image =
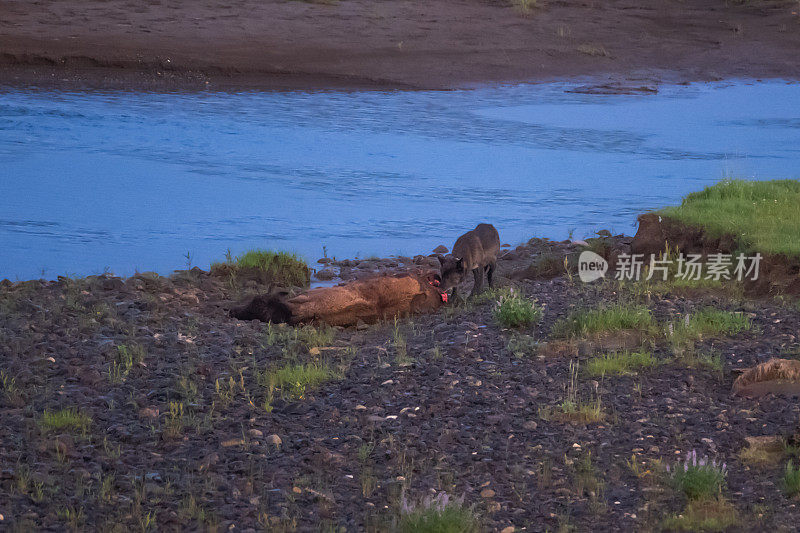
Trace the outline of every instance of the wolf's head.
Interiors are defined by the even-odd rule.
[[[447,291],[458,286],[464,279],[467,273],[464,263],[462,258],[458,258],[452,255],[443,256],[439,254],[438,258],[440,263],[441,281],[441,291]]]

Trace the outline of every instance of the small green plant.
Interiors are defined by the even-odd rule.
[[[527,356],[531,356],[537,353],[539,345],[537,341],[532,336],[517,334],[512,334],[509,338],[506,347],[514,356],[519,358]]]
[[[360,446],[358,451],[358,455],[359,461],[363,463],[367,461],[371,456],[375,446],[373,442],[366,442]]]
[[[184,406],[183,402],[173,402],[175,401],[169,403],[169,412],[165,424],[164,437],[168,439],[176,439],[180,437],[183,431],[184,425]]]
[[[627,352],[606,354],[589,359],[586,363],[584,372],[588,376],[601,376],[607,374],[612,374],[619,375],[636,373],[637,371],[652,367],[659,363],[653,356],[651,352]]]
[[[630,471],[635,477],[640,478],[645,476],[649,471],[644,468],[643,464],[637,457],[635,453],[632,453],[630,459],[626,461],[626,465]]]
[[[574,463],[574,481],[577,494],[582,494],[587,490],[591,492],[595,492],[602,488],[604,484],[602,480],[598,478],[598,473],[592,461],[591,454],[591,450],[586,453],[581,455]]]
[[[787,462],[787,463],[782,482],[784,491],[787,496],[792,497],[800,493],[800,467],[794,467],[791,461]]]
[[[76,531],[80,530],[86,518],[82,507],[75,508],[73,507],[68,507],[57,510],[57,516],[66,522],[71,530]]]
[[[257,378],[262,386],[280,389],[282,396],[294,399],[300,399],[304,397],[307,391],[313,389],[334,378],[335,374],[329,366],[323,363],[310,363],[306,364],[287,364],[276,369],[266,371]]]
[[[607,416],[602,407],[601,399],[598,394],[594,401],[586,402],[581,399],[578,394],[578,383],[579,363],[575,361],[571,361],[569,366],[570,380],[566,392],[566,397],[556,408],[547,406],[539,408],[539,417],[545,420],[555,419],[555,420],[579,422],[585,424],[604,421]]]
[[[517,293],[511,292],[509,296],[504,296],[498,301],[493,313],[495,320],[502,326],[508,328],[517,328],[529,326],[540,321],[543,314],[542,310],[536,306],[534,302],[525,298]]]
[[[144,347],[138,344],[131,344],[130,346],[126,345],[118,345],[114,360],[109,365],[108,373],[110,382],[116,384],[124,382],[127,378],[134,366],[140,364],[144,361],[145,353]]]
[[[667,469],[676,488],[685,494],[691,500],[708,499],[720,494],[724,486],[727,473],[727,467],[725,463],[719,464],[704,457],[698,460],[696,450],[688,451],[683,465],[679,462],[671,471],[668,465]]]
[[[58,431],[69,430],[79,432],[85,434],[92,423],[92,419],[89,415],[74,408],[64,408],[56,411],[45,410],[40,419],[40,425],[44,431]]]
[[[5,397],[11,404],[22,403],[22,398],[15,378],[10,376],[4,371],[0,369],[0,390]]]
[[[633,329],[650,331],[654,323],[650,310],[643,306],[617,305],[605,308],[590,310],[581,310],[574,312],[569,316],[556,322],[552,329],[553,337],[570,338],[590,335],[596,333],[629,329]]]
[[[490,303],[495,303],[505,297],[511,296],[514,292],[511,287],[492,287],[486,289],[470,298],[469,303],[472,305],[480,305]]]
[[[471,533],[480,531],[480,522],[471,509],[463,506],[463,498],[451,499],[444,491],[432,496],[428,496],[417,504],[410,504],[404,495],[401,501],[401,514],[398,526],[398,530],[404,533]]]
[[[443,356],[441,348],[437,342],[432,350],[431,351],[431,358],[435,361],[441,359]]]
[[[101,483],[98,492],[98,496],[101,501],[107,502],[111,502],[113,497],[115,484],[116,479],[114,473],[103,476],[101,473]]]
[[[112,459],[117,460],[121,455],[121,445],[118,444],[114,445],[109,441],[107,436],[104,436],[103,441],[103,449],[107,456]]]
[[[392,344],[394,348],[396,362],[400,366],[409,366],[413,361],[408,355],[407,342],[399,327],[396,316],[394,320],[393,339]]]

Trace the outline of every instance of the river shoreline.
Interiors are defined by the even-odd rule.
[[[735,524],[726,531],[766,530],[799,520],[797,506],[779,490],[786,459],[782,449],[765,455],[745,455],[746,438],[757,437],[776,444],[796,432],[800,406],[786,394],[744,399],[733,394],[731,386],[742,370],[777,356],[797,356],[800,312],[790,301],[745,298],[735,290],[579,281],[574,274],[558,273],[559,257],[577,252],[584,245],[533,239],[500,257],[496,280],[502,292],[431,314],[350,328],[293,328],[232,319],[227,312],[241,298],[270,288],[189,269],[167,277],[144,273],[125,279],[107,276],[0,284],[0,354],[2,377],[0,420],[8,436],[0,442],[0,492],[4,524],[25,529],[139,527],[143,522],[159,529],[317,529],[322,523],[353,530],[392,530],[403,517],[402,497],[417,503],[435,492],[463,498],[486,531],[552,530],[565,524],[584,530],[655,529],[684,511],[685,498],[671,487],[665,470],[692,451],[728,463],[723,497],[735,510]],[[578,310],[623,306],[653,316],[650,328],[573,338],[557,334],[558,323]],[[671,329],[711,310],[751,323],[744,331],[703,335],[687,343],[670,338]],[[494,314],[500,294],[522,294],[542,310],[541,321],[521,329],[502,326]],[[593,359],[627,349],[650,352],[653,366],[621,375],[588,375]],[[317,384],[275,386],[270,374],[296,368],[325,368],[329,378]],[[364,273],[396,268],[397,259],[376,259],[338,264]],[[410,262],[432,268],[436,257],[420,256]],[[587,410],[578,416],[564,409],[570,400]],[[626,247],[631,238],[616,237],[613,245]]]
[[[467,88],[482,84],[536,82],[595,77],[627,85],[721,80],[741,77],[797,79],[800,65],[796,52],[800,45],[799,19],[796,6],[791,2],[734,3],[712,0],[661,3],[653,7],[626,0],[610,2],[545,2],[525,11],[504,3],[443,0],[423,3],[377,3],[361,0],[324,3],[241,0],[230,2],[209,1],[189,4],[153,3],[134,9],[121,0],[91,3],[43,1],[34,5],[6,0],[0,27],[0,85],[34,85],[68,89],[189,90],[436,89]]]

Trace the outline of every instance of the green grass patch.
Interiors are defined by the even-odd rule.
[[[654,322],[650,310],[643,306],[618,305],[610,307],[598,309],[576,311],[566,318],[558,320],[552,327],[552,336],[560,338],[567,338],[580,337],[602,332],[616,331],[626,329],[648,330],[652,329]]]
[[[581,400],[564,400],[558,405],[554,407],[545,406],[540,408],[538,412],[540,418],[547,421],[554,420],[564,422],[573,422],[585,424],[604,422],[607,416],[602,407],[602,403],[598,397],[596,400],[588,402]]]
[[[673,531],[709,532],[725,531],[740,524],[740,520],[737,511],[729,502],[722,498],[709,500],[695,501],[689,502],[683,513],[671,517],[663,521],[661,526],[664,530]]]
[[[234,258],[228,252],[225,263],[214,263],[211,267],[211,273],[226,274],[233,276],[241,274],[254,276],[264,283],[272,283],[283,286],[292,286],[305,287],[309,285],[310,279],[310,271],[307,264],[295,254],[284,252],[279,252],[264,250],[252,250]]]
[[[307,325],[300,327],[293,327],[268,323],[264,334],[262,338],[265,345],[270,346],[278,345],[290,348],[296,348],[299,346],[304,346],[308,348],[315,347],[322,347],[330,345],[333,341],[335,337],[336,330],[331,327],[323,325],[319,327],[315,327],[311,325]]]
[[[287,364],[260,374],[258,380],[261,385],[269,389],[279,389],[283,396],[292,399],[302,399],[307,392],[316,388],[326,382],[336,378],[336,373],[325,363],[309,363],[307,364]]]
[[[43,430],[48,431],[64,431],[64,430],[83,433],[87,432],[92,423],[92,419],[89,415],[74,408],[65,408],[54,411],[45,410],[42,415],[39,422]]]
[[[792,497],[800,493],[800,467],[794,467],[791,461],[787,462],[787,463],[782,482],[784,492],[787,496]]]
[[[403,533],[476,533],[482,530],[479,519],[470,508],[464,507],[461,501],[453,501],[444,493],[439,493],[435,498],[427,498],[417,505],[411,505],[403,498],[401,506],[401,515],[397,530]]]
[[[512,296],[515,293],[511,287],[492,287],[486,289],[470,298],[469,303],[473,305],[479,305],[498,302],[504,298]]]
[[[511,294],[500,298],[493,312],[494,319],[502,326],[509,328],[517,328],[529,326],[540,321],[542,317],[543,313],[542,309],[536,306],[534,302],[516,293]]]
[[[741,249],[771,254],[800,255],[800,241],[797,237],[800,233],[800,180],[755,181],[737,180],[725,180],[701,191],[687,195],[679,206],[668,207],[658,211],[660,215],[667,216],[689,225],[702,226],[712,236],[732,235],[736,237]]]
[[[584,369],[585,374],[590,377],[606,375],[607,374],[618,375],[633,374],[641,370],[655,366],[658,362],[651,353],[642,351],[643,352],[625,352],[605,354],[600,356],[594,357],[588,360]]]
[[[723,311],[712,308],[703,308],[696,312],[685,315],[682,320],[671,322],[668,326],[668,336],[680,339],[695,339],[706,336],[733,335],[752,328],[752,324],[750,318],[742,313]]]

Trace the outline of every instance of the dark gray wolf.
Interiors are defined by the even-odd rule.
[[[457,287],[464,279],[469,271],[473,273],[475,282],[470,296],[477,294],[482,290],[484,273],[486,273],[488,285],[493,287],[493,274],[496,267],[497,257],[500,247],[500,241],[498,231],[490,224],[481,223],[474,229],[459,237],[456,241],[450,254],[446,256],[439,256],[441,268],[441,289],[445,291],[453,289],[452,298],[457,298]]]

